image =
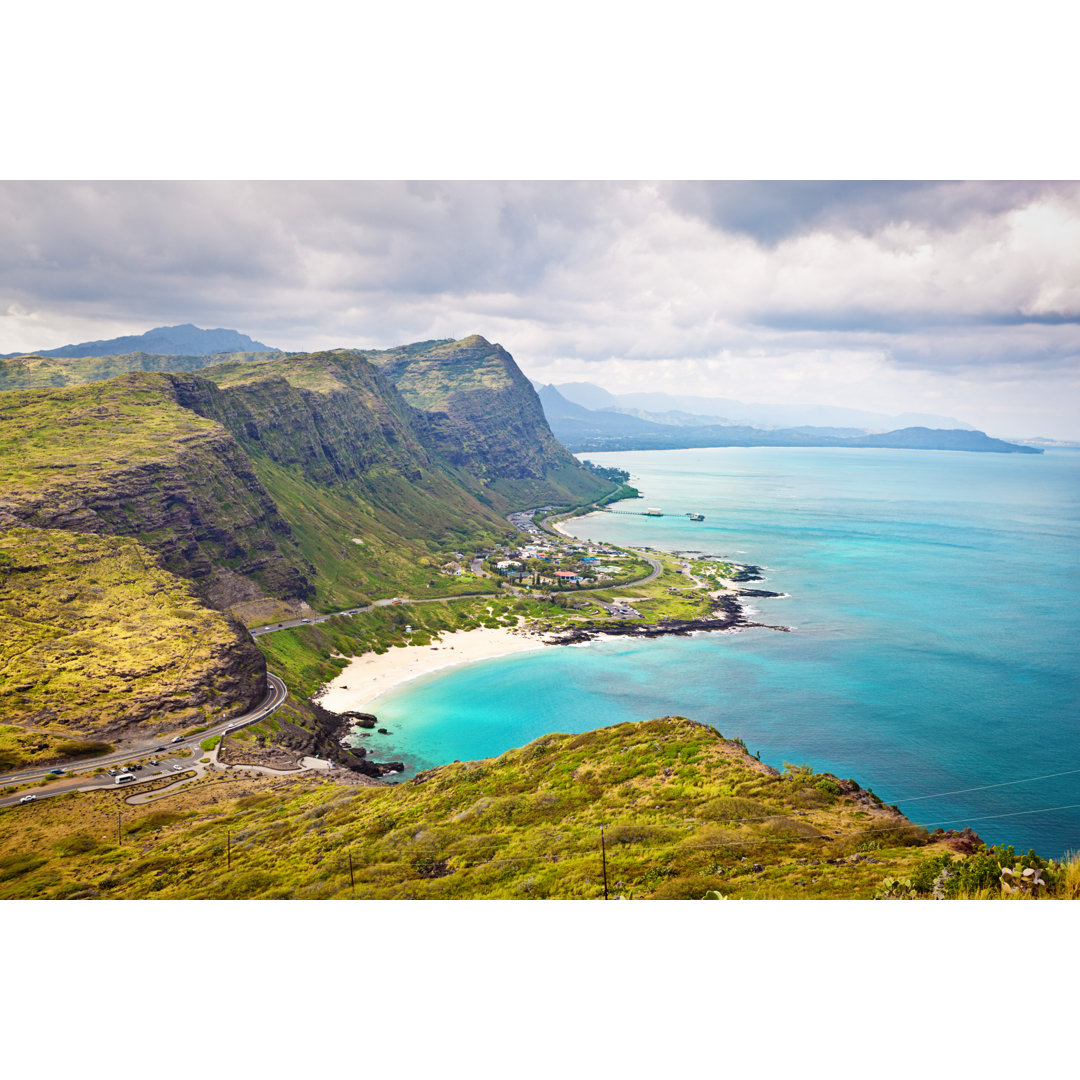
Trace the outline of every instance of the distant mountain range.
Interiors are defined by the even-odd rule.
[[[748,404],[733,399],[669,394],[660,392],[613,394],[599,386],[585,382],[555,384],[554,388],[568,401],[591,410],[620,412],[658,423],[675,426],[750,426],[761,429],[806,427],[844,429],[850,433],[892,430],[905,427],[922,426],[936,429],[975,430],[970,424],[952,417],[917,413],[889,415],[835,406],[811,404]]]
[[[80,343],[49,350],[26,351],[4,354],[0,358],[28,355],[75,358],[113,356],[139,352],[158,355],[198,356],[225,353],[254,352],[277,352],[281,351],[254,340],[246,335],[230,329],[202,329],[190,324],[154,328],[142,334]]]
[[[912,425],[883,433],[847,428],[803,426],[765,429],[742,424],[702,423],[694,427],[684,423],[658,423],[624,411],[590,409],[567,398],[553,385],[539,387],[538,394],[552,433],[572,452],[748,446],[867,447],[911,449],[958,450],[1005,453],[1042,453],[1041,449],[1004,442],[970,428],[930,428],[923,425]]]

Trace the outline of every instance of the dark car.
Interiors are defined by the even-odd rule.
[[[64,771],[61,767],[50,771],[49,775],[62,775]]]
[[[142,770],[143,767],[142,764],[129,765],[129,769],[134,770]]]
[[[156,759],[151,759],[149,763],[152,766],[158,766],[160,762]]]
[[[162,752],[166,750],[166,746],[160,746],[156,748],[155,747],[155,752]]]

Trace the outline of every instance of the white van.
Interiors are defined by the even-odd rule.
[[[116,784],[121,784],[129,782],[133,782],[137,779],[133,773],[122,773],[116,776],[115,781]]]

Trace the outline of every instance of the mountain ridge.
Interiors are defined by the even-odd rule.
[[[680,449],[738,446],[816,447],[960,450],[973,452],[1042,453],[1039,447],[1009,443],[970,429],[934,429],[918,426],[888,432],[846,436],[834,434],[832,428],[819,429],[812,426],[766,430],[743,425],[678,426],[658,423],[610,410],[590,410],[567,399],[553,386],[541,387],[539,396],[552,431],[573,453],[629,450]]]
[[[155,355],[203,355],[228,352],[280,352],[235,330],[223,328],[205,329],[187,323],[173,326],[156,327],[139,335],[126,335],[114,338],[72,344],[48,350],[34,350],[0,354],[0,360],[21,356],[36,356],[54,358],[78,358],[112,356],[136,352],[143,352]]]
[[[725,424],[766,429],[802,427],[856,427],[871,431],[917,426],[954,430],[972,429],[972,425],[952,417],[915,413],[891,415],[839,406],[807,404],[792,405],[742,402],[733,399],[671,394],[658,391],[614,394],[592,383],[566,383],[555,387],[566,399],[591,409],[640,410],[658,417],[670,411],[702,416],[703,425],[723,420]]]

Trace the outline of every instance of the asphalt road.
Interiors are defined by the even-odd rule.
[[[309,624],[321,623],[337,616],[347,616],[370,611],[378,607],[397,605],[428,603],[443,603],[453,600],[480,597],[496,597],[500,594],[486,593],[462,594],[453,596],[424,598],[417,599],[397,598],[378,600],[367,606],[314,616],[310,618],[287,621],[255,628],[250,630],[251,635],[255,637],[285,629],[293,628]]]
[[[287,699],[288,693],[284,682],[277,676],[267,673],[268,689],[266,697],[254,710],[237,718],[212,725],[194,736],[174,742],[164,737],[131,746],[122,751],[76,763],[64,768],[63,777],[56,777],[57,784],[46,789],[38,789],[0,798],[0,807],[17,805],[26,794],[34,794],[38,800],[89,788],[138,789],[140,782],[179,772],[171,768],[176,759],[164,759],[160,767],[145,765],[142,770],[136,771],[137,781],[118,786],[113,776],[94,777],[86,775],[98,768],[106,768],[154,757],[156,753],[188,751],[188,761],[183,763],[186,769],[204,755],[200,743],[209,737],[256,722],[275,710]],[[0,786],[25,783],[49,778],[53,766],[0,775]]]

